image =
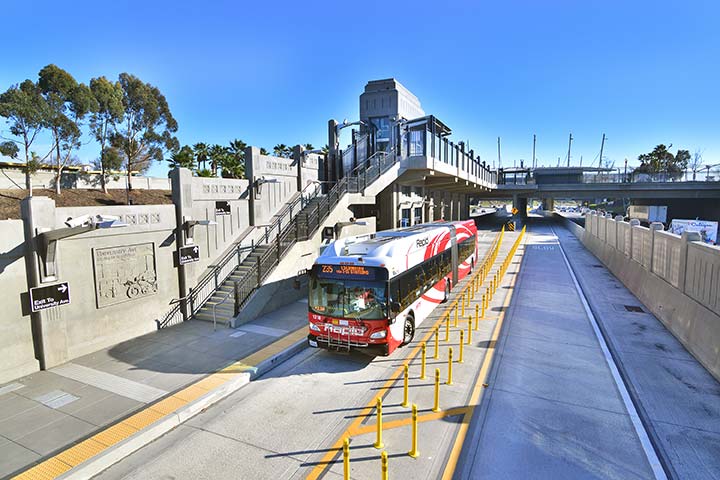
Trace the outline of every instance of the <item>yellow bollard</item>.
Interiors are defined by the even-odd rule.
[[[388,480],[388,456],[386,451],[381,452],[381,479],[384,480]]]
[[[419,378],[423,381],[426,377],[426,346],[425,342],[422,342],[421,347],[421,374]]]
[[[468,329],[467,344],[470,345],[472,341],[472,317],[469,316],[468,319]]]
[[[465,316],[465,299],[466,295],[467,294],[463,293],[461,299],[461,306],[462,310],[461,315],[464,316]],[[454,326],[457,327],[457,321]],[[456,318],[457,320],[457,317]]]
[[[486,296],[484,293],[482,296],[481,306],[482,304],[482,318],[485,318],[486,302]]]
[[[439,357],[439,327],[435,327],[435,346],[433,359],[438,359]]]
[[[452,379],[452,374],[453,352],[453,348],[449,346],[448,361],[448,378],[446,383],[447,385],[451,385],[453,384]]]
[[[475,330],[478,330],[479,326],[479,311],[480,307],[477,303],[475,306]]]
[[[344,480],[350,480],[350,476],[349,453],[349,437],[345,437],[343,444],[343,466]]]
[[[376,401],[377,419],[376,441],[373,446],[377,449],[381,449],[385,447],[382,440],[382,400],[379,396]]]
[[[435,412],[440,412],[439,403],[440,378],[440,369],[436,367],[435,374],[435,382],[434,401],[434,405],[432,411]]]
[[[418,438],[417,432],[418,428],[417,415],[417,405],[413,403],[412,408],[412,444],[411,449],[408,453],[409,457],[416,458],[420,455],[419,454],[417,446],[417,436]]]
[[[458,306],[456,302],[454,310],[454,325],[457,326],[458,318]]]
[[[408,397],[408,389],[409,377],[408,364],[404,365],[404,380],[403,401],[401,405],[402,407],[406,407],[409,406]]]
[[[464,347],[463,349],[464,341],[464,331],[460,329],[460,339],[459,346],[460,344],[458,363],[463,363],[463,355]]]
[[[449,316],[447,316],[445,326],[446,324],[445,340],[443,341],[449,341],[449,335],[450,321]]]

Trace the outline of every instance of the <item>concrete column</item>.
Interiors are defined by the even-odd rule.
[[[685,289],[687,273],[687,259],[689,242],[702,241],[702,238],[699,232],[684,231],[681,237],[682,242],[681,245],[681,249],[679,261],[679,266],[678,289],[685,293]]]
[[[659,230],[660,231],[664,230],[664,225],[659,222],[654,222],[649,225],[651,239],[650,243],[649,262],[649,270],[652,274],[653,270],[654,259],[655,237],[655,232]]]
[[[392,226],[389,228],[397,228],[399,223],[400,214],[399,207],[399,195],[400,195],[399,191],[400,187],[395,183],[392,186]]]
[[[245,149],[245,172],[249,182],[248,210],[249,216],[249,226],[254,226],[257,224],[256,193],[256,183],[258,179],[255,175],[255,172],[258,171],[260,158],[260,148],[250,146]]]
[[[521,197],[515,193],[513,196],[513,207],[517,209],[518,213],[517,215],[521,218],[527,218],[527,198]]]
[[[297,191],[300,192],[302,191],[305,185],[303,175],[303,154],[304,148],[300,145],[295,145],[293,148],[293,159],[296,165],[297,183]]]
[[[184,247],[186,242],[184,224],[188,220],[192,220],[190,214],[193,202],[191,185],[192,181],[192,172],[184,168],[176,168],[170,172],[173,203],[175,207],[176,226],[175,231],[177,257],[179,260],[180,248]],[[186,266],[177,264],[178,278],[178,292],[183,320],[188,320],[191,314],[186,299],[188,292],[186,274]],[[254,197],[251,184],[250,199]],[[252,213],[250,217],[252,222]],[[246,150],[246,158],[248,158]]]
[[[338,123],[335,119],[328,120],[328,144],[329,152],[327,158],[327,166],[328,176],[327,180],[332,181],[337,181],[340,177],[341,159],[338,158],[338,138],[337,129]]]
[[[21,201],[21,217],[24,223],[25,254],[26,275],[28,290],[42,285],[40,274],[41,270],[39,254],[37,249],[36,236],[41,233],[55,228],[55,201],[47,197],[27,197]],[[57,359],[63,360],[67,358],[67,346],[66,337],[62,331],[65,327],[65,323],[59,308],[54,308],[39,312],[30,313],[32,335],[35,353],[35,357],[39,362],[39,367],[43,370],[62,362]],[[47,278],[48,283],[56,281],[60,272],[55,272],[56,277]],[[30,310],[29,295],[25,299],[28,313]],[[58,335],[53,335],[53,328],[60,331]]]
[[[630,243],[629,247],[630,253],[630,257],[632,260],[633,256],[633,236],[633,227],[638,226],[640,225],[640,221],[636,219],[632,219],[629,221],[630,227]],[[640,263],[642,263],[642,259],[640,259]]]
[[[617,215],[614,219],[616,223],[615,230],[615,248],[618,249],[619,242],[620,230],[619,226],[620,222],[624,221],[624,217],[621,215]]]
[[[553,211],[554,209],[554,198],[543,198],[545,199],[541,199],[541,202],[543,210],[548,211]]]

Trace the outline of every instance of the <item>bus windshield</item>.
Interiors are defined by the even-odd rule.
[[[373,282],[327,278],[315,278],[310,281],[309,307],[315,313],[332,317],[359,319],[376,320],[387,318],[386,284],[382,282]]]

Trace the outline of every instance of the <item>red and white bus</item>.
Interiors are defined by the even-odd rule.
[[[327,246],[311,268],[309,286],[309,344],[313,347],[341,350],[359,349],[386,356],[412,340],[415,330],[438,304],[446,300],[453,285],[466,276],[474,267],[477,261],[477,228],[472,220],[465,221],[428,223],[410,227],[339,239]]]

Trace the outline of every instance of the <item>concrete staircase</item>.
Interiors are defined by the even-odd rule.
[[[216,321],[220,324],[229,325],[232,320],[237,313],[234,294],[235,282],[243,282],[253,272],[257,271],[257,264],[262,257],[272,248],[271,245],[259,245],[253,249],[253,251],[218,288],[196,314],[194,318],[198,320],[207,321],[211,322]]]
[[[235,326],[238,322],[233,320],[273,271],[283,262],[292,262],[284,270],[290,269],[296,266],[298,260],[292,255],[287,256],[294,245],[314,238],[319,243],[317,231],[325,226],[334,225],[337,220],[333,216],[334,210],[338,208],[347,209],[349,203],[366,203],[370,199],[374,200],[375,191],[397,178],[399,165],[393,159],[385,156],[367,160],[370,168],[360,167],[339,182],[325,195],[316,195],[305,203],[289,221],[279,221],[271,226],[256,244],[252,251],[218,287],[195,314],[194,319]],[[268,298],[257,298],[257,301],[270,302]],[[295,272],[304,267],[296,267]],[[286,289],[286,284],[279,289]]]

